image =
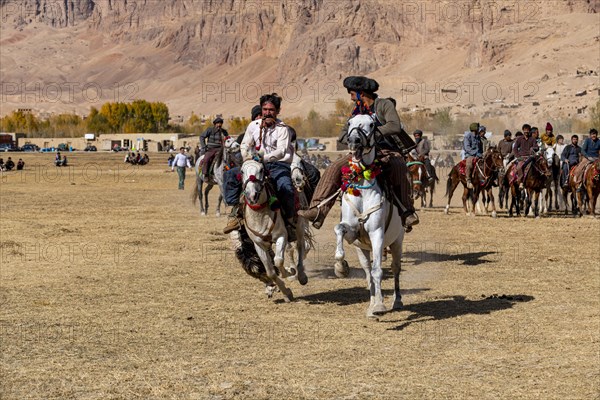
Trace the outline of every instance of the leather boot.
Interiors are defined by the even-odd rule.
[[[223,231],[226,235],[233,231],[241,229],[242,217],[241,209],[240,205],[234,205],[229,215],[227,224]]]
[[[419,219],[417,214],[413,211],[406,211],[402,217],[402,222],[406,233],[411,232],[413,226],[419,224]]]
[[[319,230],[325,220],[325,216],[318,207],[314,207],[306,210],[299,210],[298,215],[304,218],[312,223],[313,227]]]

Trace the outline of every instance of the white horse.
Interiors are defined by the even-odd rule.
[[[212,177],[202,177],[202,168],[200,164],[204,160],[204,155],[198,158],[195,163],[196,181],[196,186],[194,190],[192,199],[194,203],[199,199],[200,207],[200,212],[203,217],[208,213],[208,195],[213,186],[217,185],[220,189],[215,216],[220,217],[221,213],[220,208],[223,198],[223,179],[225,168],[231,164],[237,166],[241,166],[241,159],[240,146],[233,138],[228,138],[225,142],[221,154],[217,157],[220,157],[215,164]],[[206,182],[207,186],[203,194],[203,184]]]
[[[342,196],[342,209],[341,222],[335,228],[337,240],[335,271],[337,276],[348,276],[348,263],[345,261],[344,240],[356,247],[360,263],[366,274],[367,287],[370,291],[370,304],[367,310],[367,316],[372,317],[386,312],[381,289],[382,273],[382,260],[384,248],[390,246],[392,257],[392,269],[394,276],[394,293],[393,310],[402,306],[399,284],[399,277],[401,266],[402,244],[404,232],[398,210],[394,204],[384,197],[382,189],[375,178],[368,180],[362,173],[350,184],[354,190],[358,189],[361,193],[357,196],[347,193]],[[374,131],[375,123],[370,115],[358,115],[349,120],[348,143],[352,156],[351,164],[368,170],[374,164],[376,152]]]
[[[285,301],[293,300],[292,291],[286,287],[282,279],[290,276],[289,272],[284,268],[284,255],[288,242],[286,229],[283,216],[280,209],[273,211],[270,206],[273,193],[268,192],[265,180],[265,168],[263,164],[254,160],[246,160],[242,166],[241,171],[244,200],[244,224],[249,237],[253,241],[256,251],[266,270],[268,278],[274,282],[284,296]],[[308,280],[304,270],[303,262],[305,255],[304,221],[300,218],[296,228],[297,239],[296,244],[297,257],[296,270],[291,273],[295,274],[300,284],[305,285]],[[269,251],[275,243],[274,259],[269,255]],[[281,275],[281,278],[276,274],[275,266]]]

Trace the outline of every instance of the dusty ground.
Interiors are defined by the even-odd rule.
[[[0,185],[2,267],[0,273],[1,399],[128,399],[132,398],[213,399],[422,399],[597,399],[600,395],[599,220],[556,217],[538,219],[466,218],[458,211],[458,195],[450,216],[442,215],[442,196],[436,197],[436,209],[421,212],[422,222],[406,239],[402,277],[404,310],[383,316],[378,322],[365,319],[368,297],[360,269],[353,268],[350,280],[335,279],[332,272],[334,214],[317,234],[318,248],[308,255],[309,285],[290,283],[297,300],[290,304],[266,299],[260,284],[245,274],[230,255],[228,239],[220,233],[226,217],[201,217],[190,201],[191,179],[185,191],[178,191],[175,174],[165,172],[164,155],[151,155],[150,166],[126,168],[117,154],[78,154],[69,158],[75,167],[57,171],[51,164],[52,155],[24,154],[27,171],[3,175]],[[389,305],[392,285],[388,268],[384,285]],[[357,267],[353,251],[350,264]]]

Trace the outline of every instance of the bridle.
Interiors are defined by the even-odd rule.
[[[370,154],[375,148],[375,138],[374,129],[370,132],[366,130],[362,127],[357,125],[352,127],[348,132],[347,136],[349,142],[353,132],[357,133],[360,139],[361,145],[353,151],[352,149],[353,156],[360,155],[361,159],[364,154]],[[372,124],[375,122],[371,116],[365,114],[365,116],[368,116]]]
[[[547,160],[541,155],[535,157],[535,159],[533,163],[533,168],[539,173],[543,176],[549,176],[551,173],[547,166]],[[539,165],[540,161],[546,162],[545,163],[546,169],[544,172]]]
[[[242,174],[242,192],[244,196],[245,202],[251,209],[255,210],[259,210],[265,207],[268,203],[268,197],[264,203],[256,204],[249,201],[246,190],[247,186],[250,182],[254,183],[256,186],[257,192],[260,196],[265,187],[264,178],[264,166],[256,161],[250,161],[253,163],[248,166],[256,168],[255,174],[246,175],[248,168],[242,167],[241,176]]]

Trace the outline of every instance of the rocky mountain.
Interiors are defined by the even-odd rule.
[[[226,0],[0,0],[1,17],[0,38],[1,115],[19,106],[42,111],[76,111],[84,113],[90,106],[116,100],[125,101],[137,98],[166,101],[172,113],[187,116],[192,111],[202,114],[246,115],[261,93],[276,91],[284,96],[284,115],[305,115],[311,108],[324,113],[332,109],[336,98],[348,98],[340,82],[345,75],[366,74],[380,81],[382,95],[396,97],[402,110],[450,108],[456,113],[519,119],[530,115],[583,116],[599,97],[600,33],[600,0],[550,0],[546,1],[484,0],[447,1],[433,0],[400,1],[392,0]]]

